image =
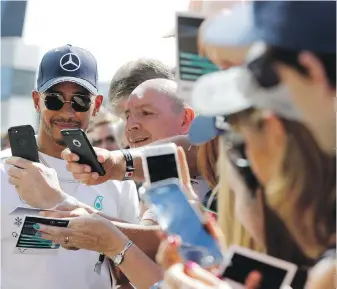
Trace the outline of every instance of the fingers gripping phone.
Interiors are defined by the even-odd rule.
[[[17,156],[29,160],[33,162],[39,162],[38,148],[33,127],[30,125],[25,125],[21,126],[17,126],[9,128],[8,131],[9,140],[12,153],[12,156]]]
[[[182,241],[181,254],[185,261],[193,261],[208,269],[217,268],[221,271],[223,261],[223,257],[219,243],[211,234],[206,224],[206,219],[202,212],[189,203],[181,187],[180,182],[176,179],[168,179],[154,184],[143,194],[144,201],[153,208],[153,210],[156,215],[158,223],[164,231],[171,235],[179,235]]]
[[[101,163],[97,160],[97,156],[94,150],[86,136],[85,132],[80,129],[65,129],[60,131],[66,144],[72,153],[77,154],[80,158],[78,162],[81,164],[85,164],[90,166],[93,172],[97,172],[100,176],[104,176],[106,173]]]
[[[158,145],[146,147],[142,152],[142,156],[144,175],[145,181],[149,184],[171,178],[176,178],[181,179],[181,175],[180,170],[178,164],[178,157],[177,146],[174,144],[164,144],[162,145]]]

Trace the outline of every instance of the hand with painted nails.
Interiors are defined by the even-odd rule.
[[[163,239],[159,247],[157,252],[156,259],[157,263],[161,265],[162,268],[166,270],[167,269],[173,265],[178,263],[182,263],[183,261],[178,251],[181,244],[181,240],[179,236],[172,236],[172,235],[165,238],[166,237],[161,238]]]
[[[105,182],[109,180],[122,180],[124,176],[125,172],[125,162],[123,154],[119,151],[109,151],[104,149],[98,148],[94,148],[95,152],[97,156],[97,160],[102,164],[106,172],[105,176],[99,176],[99,174],[91,171],[91,167],[87,165],[78,163],[79,159],[79,156],[73,153],[68,149],[66,149],[62,152],[61,156],[67,163],[67,169],[73,174],[73,178],[87,185],[97,185]]]
[[[182,263],[183,261],[179,251],[179,247],[181,246],[181,240],[179,236],[175,236],[171,235],[167,237],[162,233],[158,234],[162,240],[162,241],[157,252],[156,259],[157,263],[161,265],[162,268],[167,269],[171,266],[177,263]],[[206,223],[204,226],[207,231],[216,239],[219,240],[222,236],[221,231],[212,219],[208,218]]]
[[[52,168],[49,168],[42,164],[33,162],[22,158],[13,156],[6,160],[6,164],[10,165],[12,166],[8,169],[9,183],[14,185],[21,199],[29,205],[33,207],[44,209],[49,209],[62,202],[69,196],[63,192],[59,184],[56,171]]]
[[[109,257],[113,257],[119,253],[125,246],[129,239],[109,221],[95,214],[88,214],[85,209],[74,210],[73,215],[79,215],[78,217],[74,216],[69,222],[68,227],[58,227],[39,224],[35,224],[34,228],[41,234],[41,238],[52,241],[57,244],[58,244],[67,249],[71,249],[76,248],[105,253],[104,254]]]
[[[195,263],[189,262],[184,265],[180,263],[175,264],[165,271],[164,275],[164,279],[161,288],[182,289],[212,289],[216,288],[221,289],[232,289],[232,287],[226,282],[219,279],[211,273],[205,270]]]

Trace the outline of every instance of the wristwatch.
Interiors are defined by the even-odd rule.
[[[113,258],[110,259],[113,261],[115,267],[119,266],[122,262],[123,262],[125,253],[133,244],[133,242],[129,240],[128,242],[122,251]]]

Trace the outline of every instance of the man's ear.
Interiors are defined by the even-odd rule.
[[[103,95],[97,95],[95,98],[94,105],[93,116],[97,116],[96,115],[99,111],[101,107],[103,100]]]
[[[41,111],[40,104],[40,96],[39,92],[35,91],[32,91],[32,97],[34,105],[35,110],[39,113]]]
[[[300,53],[298,60],[301,65],[307,70],[308,74],[308,76],[312,82],[316,85],[320,85],[319,86],[328,88],[329,84],[325,70],[321,62],[314,54],[310,52],[305,51]]]
[[[185,107],[184,111],[184,117],[182,125],[182,134],[187,134],[189,130],[191,124],[195,117],[195,113],[193,109],[189,107]]]

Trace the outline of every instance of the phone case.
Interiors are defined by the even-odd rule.
[[[97,172],[100,176],[104,176],[106,173],[101,163],[98,162],[96,153],[88,140],[84,131],[80,129],[69,129],[65,130],[62,130],[61,133],[65,142],[70,150],[72,152],[78,155],[80,159],[78,162],[81,164],[85,164],[90,166],[92,168],[92,172]]]
[[[38,148],[33,127],[30,125],[25,125],[19,126],[12,127],[8,129],[9,140],[12,153],[12,156],[17,156],[29,160],[33,162],[39,162]]]
[[[175,155],[175,159],[178,176],[178,179],[181,180],[181,173],[180,168],[178,164],[178,158],[177,147],[174,143],[170,143],[168,144],[163,144],[154,146],[150,146],[143,149],[141,155],[145,181],[148,184],[160,182],[164,180],[164,179],[155,182],[151,182],[147,158],[149,157],[162,156],[170,154],[174,154]],[[168,177],[172,179],[173,176]]]
[[[166,233],[180,236],[182,242],[179,252],[185,261],[192,261],[197,263],[202,267],[212,271],[217,274],[223,271],[225,265],[222,251],[217,239],[209,228],[209,224],[206,217],[198,207],[196,207],[189,202],[184,192],[181,184],[176,178],[156,182],[156,183],[150,186],[142,196],[143,200],[153,211],[157,218],[157,222]]]

